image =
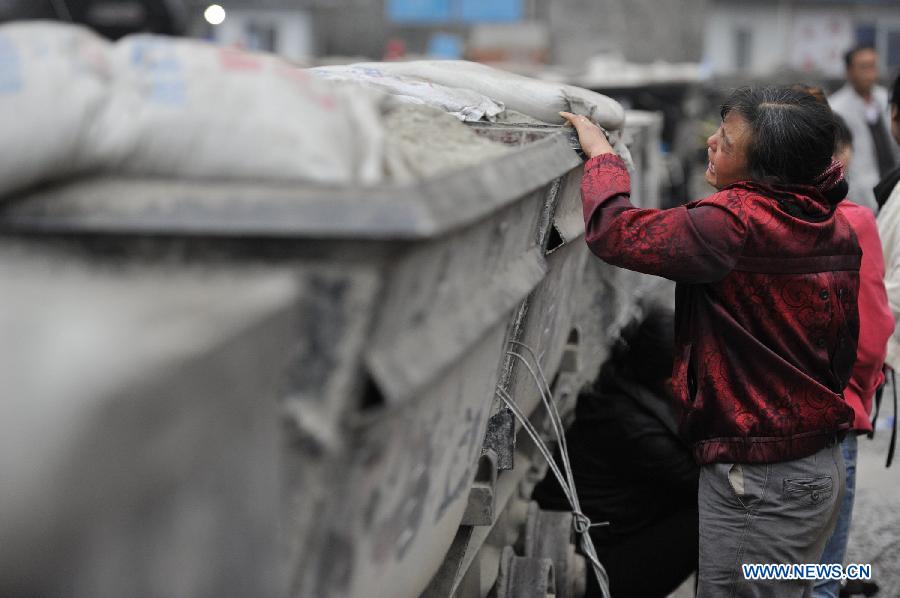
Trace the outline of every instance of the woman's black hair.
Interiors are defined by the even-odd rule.
[[[864,43],[863,44],[859,44],[851,48],[844,53],[844,62],[846,69],[850,69],[853,65],[853,62],[857,54],[863,51],[876,51],[875,45]]]
[[[852,147],[853,143],[853,135],[846,122],[838,113],[831,111],[835,122],[835,131],[834,154],[846,147]],[[828,101],[823,89],[818,86],[813,86],[805,84],[795,84],[790,87],[795,91],[799,91],[808,93],[814,97],[818,103],[828,106]]]
[[[833,116],[835,123],[835,141],[834,146],[835,152],[845,147],[849,147],[853,145],[853,135],[846,122],[839,114],[833,112]]]
[[[726,100],[721,109],[722,118],[733,112],[747,121],[750,127],[750,137],[747,147],[747,162],[751,179],[768,184],[811,185],[830,166],[835,142],[835,124],[830,108],[816,100],[810,93],[785,87],[746,87],[735,90]]]

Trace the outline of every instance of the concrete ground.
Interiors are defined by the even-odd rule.
[[[855,563],[871,563],[873,567],[873,580],[880,585],[879,598],[900,598],[900,449],[895,456],[895,461],[889,469],[884,468],[890,436],[890,432],[885,412],[894,413],[888,389],[882,409],[882,416],[876,427],[875,439],[860,438],[857,477],[857,491],[846,562]]]
[[[694,598],[694,590],[696,581],[694,575],[690,576],[674,593],[670,594],[668,598]]]

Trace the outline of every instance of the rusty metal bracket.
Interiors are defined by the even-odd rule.
[[[499,470],[511,470],[514,466],[515,441],[516,433],[514,416],[510,410],[504,407],[489,419],[482,452],[493,451],[496,457],[496,465]]]
[[[533,501],[529,506],[524,535],[524,555],[531,558],[550,559],[554,565],[557,598],[581,598],[586,593],[587,571],[585,558],[576,552],[573,518],[571,512],[542,510]]]
[[[499,575],[495,587],[494,595],[498,598],[546,598],[555,596],[555,584],[552,560],[517,556],[511,546],[506,546],[503,551],[500,563]]]

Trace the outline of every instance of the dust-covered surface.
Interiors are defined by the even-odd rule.
[[[385,138],[385,173],[387,178],[395,182],[405,182],[432,176],[481,163],[512,151],[508,147],[480,136],[451,115],[430,107],[409,105],[399,105],[392,108],[384,117]]]
[[[473,90],[447,87],[433,83],[422,78],[383,74],[379,69],[358,67],[351,65],[336,65],[311,69],[306,71],[314,76],[331,82],[352,85],[366,89],[374,89],[388,94],[393,98],[405,104],[427,105],[452,114],[461,121],[475,122],[482,120],[492,120],[506,108],[503,104]]]
[[[507,108],[495,117],[494,122],[505,124],[517,124],[540,125],[545,125],[550,124],[518,111]]]
[[[192,596],[215,595],[273,596],[279,579],[274,575],[278,503],[278,413],[272,385],[293,330],[298,287],[291,272],[265,267],[216,269],[121,266],[89,262],[43,244],[5,240],[0,245],[0,276],[5,281],[0,303],[0,356],[4,385],[4,413],[0,427],[0,596]]]
[[[895,456],[895,461],[889,470],[884,467],[890,438],[890,429],[884,412],[892,412],[889,386],[885,393],[882,415],[878,423],[875,437],[871,440],[862,435],[858,443],[857,488],[846,561],[852,563],[872,564],[873,580],[881,587],[878,596],[894,598],[900,595],[900,455]]]
[[[577,87],[530,78],[482,64],[465,61],[447,60],[422,60],[406,62],[363,63],[356,66],[376,69],[386,74],[416,77],[444,86],[472,90],[504,104],[507,109],[512,109],[553,124],[563,124],[564,120],[558,113],[564,110],[584,115],[608,130],[619,130],[623,127],[625,115],[623,107],[617,102],[607,96]]]

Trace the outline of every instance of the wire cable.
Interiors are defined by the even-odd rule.
[[[527,344],[517,341],[509,341],[509,343],[524,348],[534,362],[534,367],[523,354],[509,350],[507,354],[521,361],[533,379],[546,409],[558,444],[563,470],[559,468],[550,449],[542,439],[538,431],[505,389],[497,387],[496,393],[519,421],[547,462],[549,467],[559,483],[572,509],[573,519],[573,528],[580,538],[582,550],[591,564],[603,598],[610,598],[608,575],[597,557],[596,550],[589,533],[592,527],[608,525],[608,522],[592,523],[587,516],[582,513],[577,494],[565,437],[565,432],[559,412],[552,400],[552,392],[535,351]]]

